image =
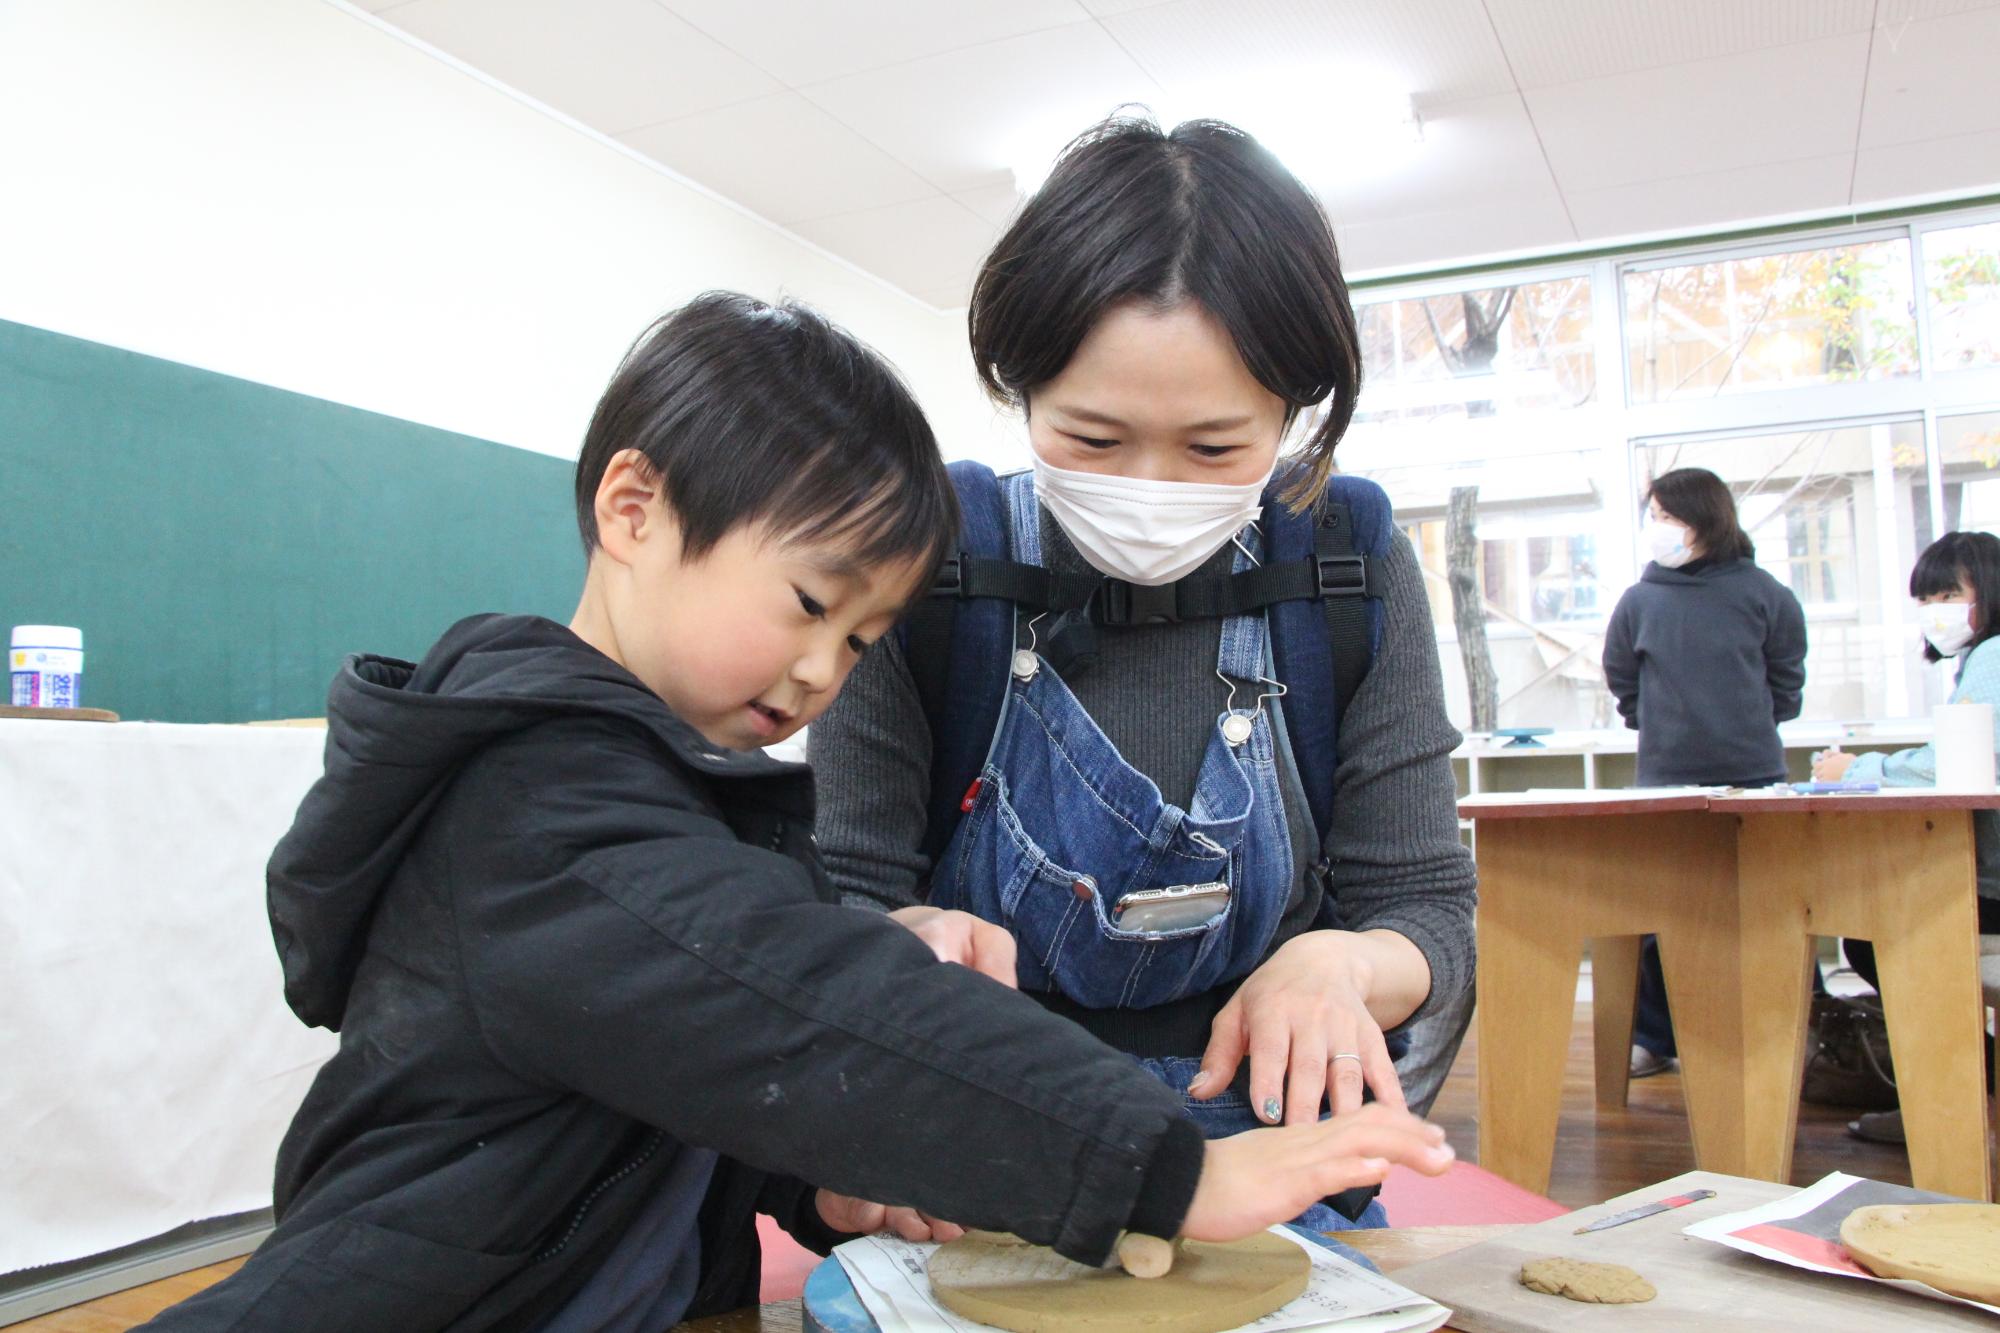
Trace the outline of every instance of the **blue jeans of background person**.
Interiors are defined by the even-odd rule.
[[[1187,1096],[1187,1086],[1200,1068],[1200,1060],[1194,1056],[1139,1060],[1141,1064],[1183,1098],[1184,1112],[1197,1124],[1205,1138],[1213,1139],[1268,1126],[1252,1111],[1247,1090],[1247,1070],[1239,1068],[1238,1076],[1229,1088],[1208,1101],[1197,1101]],[[1305,1229],[1323,1232],[1380,1228],[1390,1224],[1380,1199],[1371,1200],[1358,1217],[1351,1220],[1323,1202],[1312,1205],[1294,1221]]]
[[[1639,985],[1633,1037],[1634,1043],[1657,1057],[1674,1058],[1677,1052],[1656,935],[1646,935],[1643,940],[1639,971]]]

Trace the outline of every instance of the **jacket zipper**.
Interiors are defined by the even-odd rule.
[[[656,1155],[665,1137],[664,1131],[655,1129],[639,1152],[615,1171],[601,1180],[577,1205],[566,1228],[560,1238],[550,1246],[534,1256],[532,1263],[542,1263],[559,1255],[573,1239],[594,1203],[609,1189],[641,1168]]]

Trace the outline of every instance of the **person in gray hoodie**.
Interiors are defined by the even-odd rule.
[[[1638,730],[1638,785],[1764,786],[1783,781],[1787,774],[1777,724],[1800,715],[1807,639],[1803,610],[1791,590],[1755,563],[1753,542],[1740,526],[1733,497],[1723,480],[1708,470],[1682,467],[1656,478],[1648,495],[1647,541],[1654,558],[1618,602],[1607,629],[1603,663],[1606,680],[1627,726]],[[1630,1065],[1633,1076],[1642,1077],[1668,1069],[1676,1053],[1656,943],[1650,936],[1642,959],[1641,990]]]

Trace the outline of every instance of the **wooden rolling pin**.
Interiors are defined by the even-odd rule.
[[[1144,1279],[1158,1278],[1171,1270],[1180,1241],[1137,1233],[1127,1232],[1121,1236],[1116,1248],[1116,1257],[1123,1268],[1132,1276]]]

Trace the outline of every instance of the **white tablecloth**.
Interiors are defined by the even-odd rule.
[[[0,720],[0,1165],[0,1273],[80,1257],[153,1236],[184,1223],[268,1206],[275,1149],[315,1070],[335,1049],[332,1034],[304,1028],[285,1006],[264,904],[264,864],[320,767],[325,734],[318,729]]]

